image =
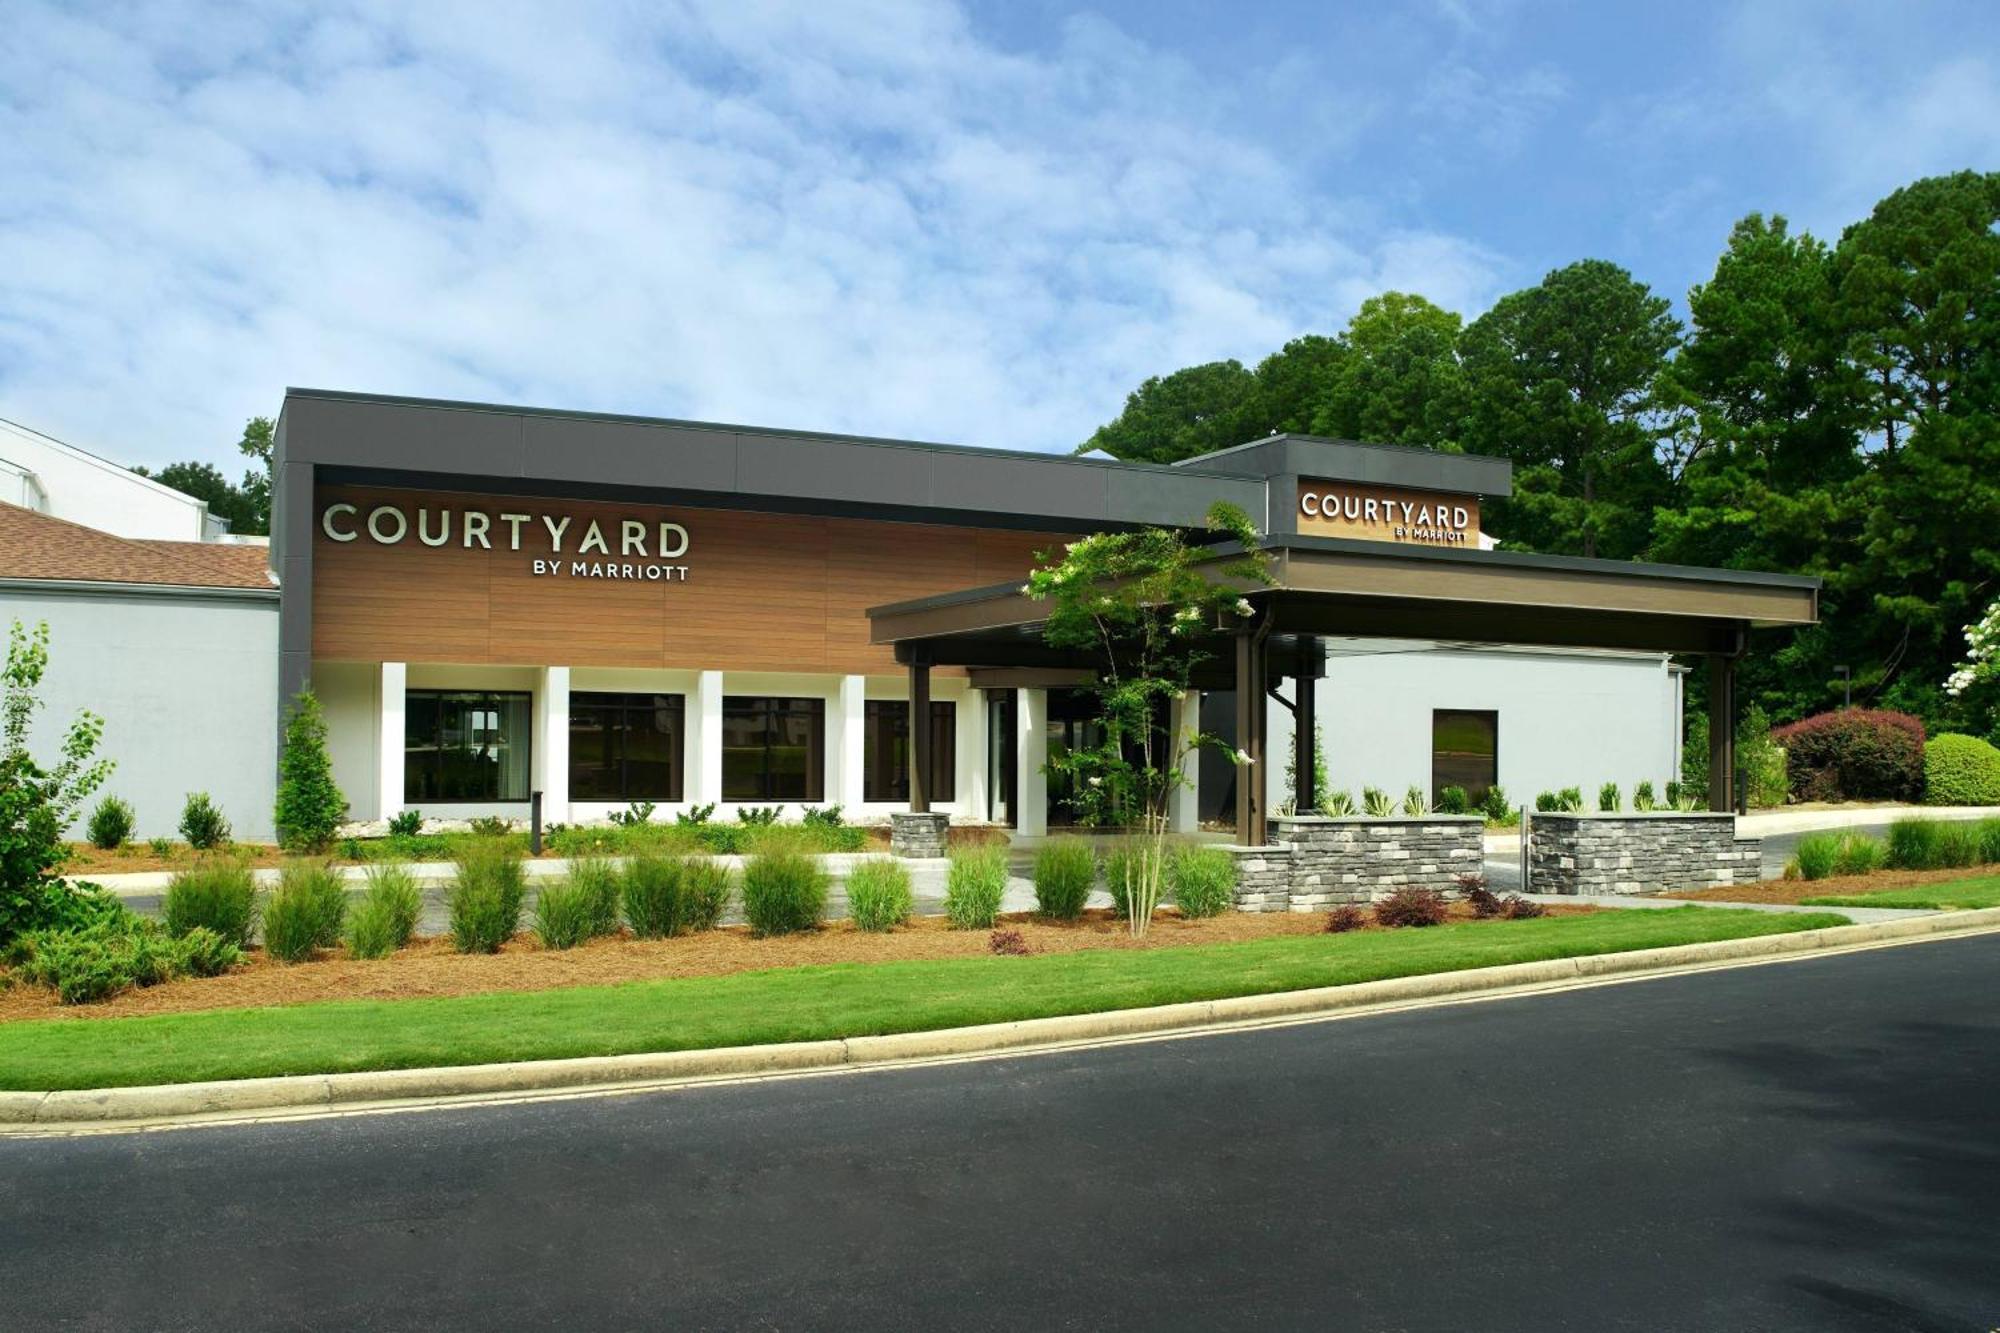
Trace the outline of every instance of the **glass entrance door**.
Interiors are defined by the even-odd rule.
[[[1018,735],[1016,724],[1016,693],[1012,690],[990,690],[986,692],[987,726],[986,784],[987,796],[987,818],[994,824],[1012,826],[1017,777]]]

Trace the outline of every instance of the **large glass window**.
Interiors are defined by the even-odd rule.
[[[722,713],[722,796],[728,800],[777,800],[818,801],[823,798],[825,701],[817,698],[725,696]]]
[[[405,694],[405,803],[441,802],[528,801],[530,794],[532,714],[531,695],[525,692],[411,690]]]
[[[678,694],[609,693],[578,692],[571,695],[569,722],[569,793],[572,800],[679,801],[683,796],[685,698]]]
[[[1484,710],[1452,710],[1434,709],[1432,802],[1436,802],[1446,786],[1464,787],[1472,803],[1480,803],[1497,780],[1497,712]]]
[[[873,802],[907,802],[910,797],[911,764],[909,719],[911,706],[904,700],[869,700],[865,706],[864,757],[864,799]],[[934,802],[955,801],[955,765],[956,713],[953,701],[931,702],[931,732],[933,783],[930,799]]]

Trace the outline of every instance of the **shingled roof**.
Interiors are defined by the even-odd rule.
[[[100,582],[207,588],[272,589],[268,571],[268,548],[258,545],[127,539],[0,501],[0,579]]]

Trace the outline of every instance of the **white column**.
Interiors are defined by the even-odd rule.
[[[866,697],[866,678],[861,675],[846,675],[841,678],[833,712],[828,723],[834,756],[835,778],[829,790],[829,801],[843,806],[849,818],[857,814],[864,800],[864,760]]]
[[[1199,733],[1200,694],[1192,691],[1176,697],[1170,708],[1170,732],[1175,755],[1185,755],[1181,762],[1190,781],[1188,785],[1175,789],[1168,797],[1168,819],[1170,832],[1193,833],[1198,830],[1200,750],[1188,748],[1194,735]]]
[[[986,791],[987,720],[986,697],[982,690],[967,688],[956,697],[956,753],[955,806],[965,819],[985,819],[989,810]]]
[[[1047,692],[1042,689],[1022,689],[1017,691],[1016,709],[1017,729],[1017,786],[1014,825],[1017,832],[1026,836],[1041,836],[1047,834],[1047,778],[1042,768],[1047,758]]]
[[[535,701],[536,735],[532,768],[534,788],[543,792],[543,817],[545,823],[567,822],[569,818],[568,772],[569,768],[569,718],[571,668],[551,666],[543,669]]]
[[[385,662],[380,665],[379,710],[379,727],[376,750],[378,769],[377,785],[379,809],[376,818],[387,820],[402,811],[405,793],[405,701],[408,666],[401,662]]]
[[[687,758],[687,799],[693,804],[711,804],[721,799],[723,673],[719,671],[699,672],[688,732],[689,752]]]

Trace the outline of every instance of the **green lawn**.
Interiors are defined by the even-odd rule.
[[[1813,897],[1802,900],[1806,905],[1927,909],[1974,909],[2000,906],[2000,877],[1984,876],[1894,890],[1854,895]]]
[[[599,987],[397,1001],[352,1001],[101,1020],[49,1020],[0,1025],[0,1089],[80,1088],[661,1051],[891,1033],[1282,991],[1507,964],[1847,925],[1837,913],[1777,914],[1692,907],[1332,936],[1296,936],[1225,945],[786,969]]]

